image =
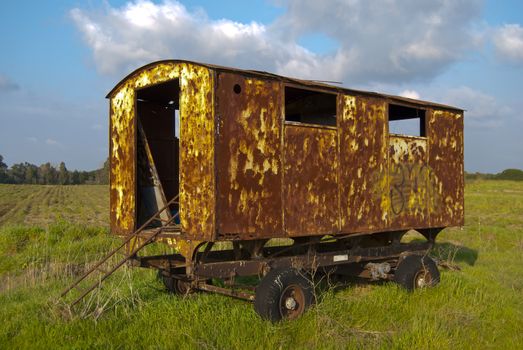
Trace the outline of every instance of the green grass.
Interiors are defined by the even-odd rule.
[[[104,288],[109,301],[106,312],[99,317],[65,319],[50,302],[73,278],[117,241],[107,234],[107,188],[92,186],[65,187],[7,186],[0,187],[0,245],[0,348],[209,348],[213,349],[334,348],[391,348],[474,349],[493,348],[514,349],[523,347],[523,207],[523,183],[503,181],[479,181],[466,184],[466,226],[462,229],[445,229],[433,254],[456,263],[462,271],[442,270],[442,282],[436,288],[408,293],[392,283],[356,284],[337,290],[330,290],[321,296],[322,301],[297,321],[273,324],[260,320],[249,303],[222,296],[201,293],[184,298],[170,295],[164,292],[153,271],[126,268],[116,274]],[[55,193],[59,201],[29,207],[30,197],[46,201],[45,193]]]

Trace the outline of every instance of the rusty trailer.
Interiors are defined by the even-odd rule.
[[[463,141],[463,110],[450,106],[376,93],[348,89],[313,81],[294,79],[260,71],[243,70],[179,60],[152,63],[136,70],[121,81],[107,96],[110,100],[110,231],[122,237],[133,265],[157,269],[167,288],[178,293],[200,290],[221,293],[254,301],[256,311],[265,319],[297,318],[313,301],[312,272],[393,280],[409,289],[438,283],[439,274],[436,264],[427,255],[439,232],[446,227],[464,225]],[[173,254],[157,256],[139,256],[138,249],[152,242],[165,242],[174,248]],[[408,230],[416,230],[426,238],[424,242],[406,243],[401,239]],[[260,276],[257,287],[236,286],[240,276]],[[225,283],[212,283],[210,279],[221,279]]]

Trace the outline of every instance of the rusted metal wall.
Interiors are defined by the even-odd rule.
[[[337,130],[321,127],[301,126],[286,124],[284,142],[284,180],[283,184],[284,202],[284,213],[285,231],[288,236],[302,236],[335,233],[339,232],[338,171]]]
[[[175,79],[181,79],[180,112],[181,120],[180,165],[181,223],[187,239],[195,242],[226,239],[246,239],[359,232],[375,232],[410,228],[439,227],[463,224],[463,113],[427,109],[427,137],[388,136],[387,97],[371,96],[349,91],[338,95],[337,128],[306,126],[284,121],[284,82],[264,75],[257,78],[255,71],[248,75],[184,62],[163,62],[140,69],[120,84],[111,94],[111,228],[114,233],[125,234],[134,230],[136,210],[135,89]]]
[[[244,239],[281,236],[283,232],[282,225],[282,209],[281,188],[282,176],[281,153],[281,127],[282,123],[281,102],[281,83],[274,81],[247,78],[239,74],[219,73],[217,96],[219,124],[219,134],[217,162],[218,190],[218,226],[219,236],[223,238],[240,238]]]
[[[340,168],[340,198],[341,232],[356,232],[375,231],[387,228],[390,203],[388,193],[387,158],[387,111],[386,102],[381,99],[360,96],[340,95],[338,113]]]
[[[432,170],[433,177],[439,181],[433,188],[433,194],[435,205],[430,214],[430,226],[436,227],[464,225],[464,191],[463,154],[463,114],[449,111],[439,110],[435,110],[429,113],[428,131],[429,155],[428,163]]]
[[[110,219],[110,224],[111,232],[118,235],[123,235],[129,233],[134,230],[136,209],[135,185],[136,181],[135,172],[135,147],[136,129],[134,125],[134,89],[126,85],[120,88],[111,99],[110,104]]]
[[[117,234],[130,234],[135,227],[136,205],[135,191],[136,183],[136,156],[135,152],[136,132],[135,90],[174,79],[179,78],[181,87],[180,104],[181,125],[180,130],[181,135],[180,154],[181,161],[180,174],[180,206],[182,231],[195,238],[212,239],[214,232],[215,187],[214,182],[214,123],[213,98],[214,88],[212,72],[207,68],[199,65],[172,62],[152,65],[138,71],[121,83],[118,88],[111,93],[110,154],[111,166],[110,181],[111,231]]]
[[[432,194],[431,187],[435,185],[432,181],[432,173],[430,169],[427,165],[427,142],[426,138],[394,135],[390,135],[389,140],[389,192],[388,190],[390,204],[389,213],[389,229],[416,228],[429,227],[429,207],[433,207],[431,195]]]

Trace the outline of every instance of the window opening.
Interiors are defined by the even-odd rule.
[[[389,104],[389,134],[395,134],[409,136],[424,137],[426,136],[425,123],[425,110],[416,108],[403,106],[401,105]]]
[[[336,126],[336,94],[327,93],[290,87],[285,87],[285,120],[288,121],[306,124],[329,126]]]

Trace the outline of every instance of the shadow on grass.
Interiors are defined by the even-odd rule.
[[[448,242],[443,242],[441,243],[436,243],[431,251],[431,255],[441,260],[444,260],[450,263],[465,263],[473,267],[475,263],[478,258],[478,251],[469,248],[465,246],[453,244]]]

